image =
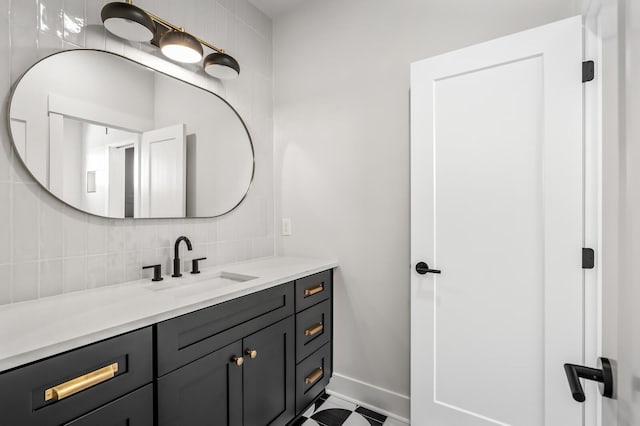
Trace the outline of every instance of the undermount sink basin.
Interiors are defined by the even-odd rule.
[[[155,284],[148,287],[151,291],[166,293],[181,297],[189,296],[208,291],[220,289],[224,288],[255,279],[258,277],[232,273],[223,271],[221,272],[209,273],[203,272],[202,274],[192,275],[186,274],[181,278],[173,278],[166,281]]]

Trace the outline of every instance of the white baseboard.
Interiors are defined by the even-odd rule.
[[[340,374],[334,373],[332,378],[327,388],[327,392],[337,397],[373,410],[387,416],[409,424],[410,408],[410,397],[352,378]]]

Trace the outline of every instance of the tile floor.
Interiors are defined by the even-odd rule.
[[[302,417],[295,422],[292,426],[409,426],[397,420],[388,418],[384,415],[330,395],[325,393],[315,404],[306,411]]]

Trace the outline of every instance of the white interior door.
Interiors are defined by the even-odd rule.
[[[108,147],[108,192],[107,211],[109,217],[121,218],[125,218],[125,149],[117,147]]]
[[[184,123],[142,133],[140,156],[140,171],[141,175],[140,182],[140,217],[168,218],[173,217],[184,217],[186,213],[186,128]]]
[[[528,426],[582,426],[584,406],[572,400],[563,369],[563,363],[583,361],[583,273],[581,262],[584,226],[583,212],[582,84],[581,79],[582,45],[581,17],[576,17],[415,63],[411,70],[412,104],[412,194],[411,245],[412,267],[422,260],[442,274],[419,274],[413,269],[411,287],[411,422],[417,426],[476,426],[499,425]]]

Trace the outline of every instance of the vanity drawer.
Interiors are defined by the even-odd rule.
[[[296,293],[296,312],[299,312],[305,309],[331,297],[332,289],[332,270],[329,270],[299,279],[295,281]]]
[[[151,382],[153,376],[152,329],[149,327],[74,350],[22,367],[0,374],[0,412],[2,416],[1,423],[9,425],[59,425],[72,420]]]
[[[296,411],[299,412],[305,408],[322,392],[328,384],[332,373],[331,345],[327,344],[296,366]]]
[[[322,346],[329,342],[331,336],[332,330],[331,300],[326,300],[297,314],[296,319],[296,359],[298,363],[314,352]]]
[[[154,426],[153,384],[149,384],[142,388],[93,411],[75,420],[65,424],[65,426],[114,426],[118,425],[135,426]]]
[[[242,297],[156,324],[157,354],[157,362],[158,376],[162,376],[176,369],[215,351],[264,327],[294,314],[294,290],[293,283],[288,283],[279,286]]]

